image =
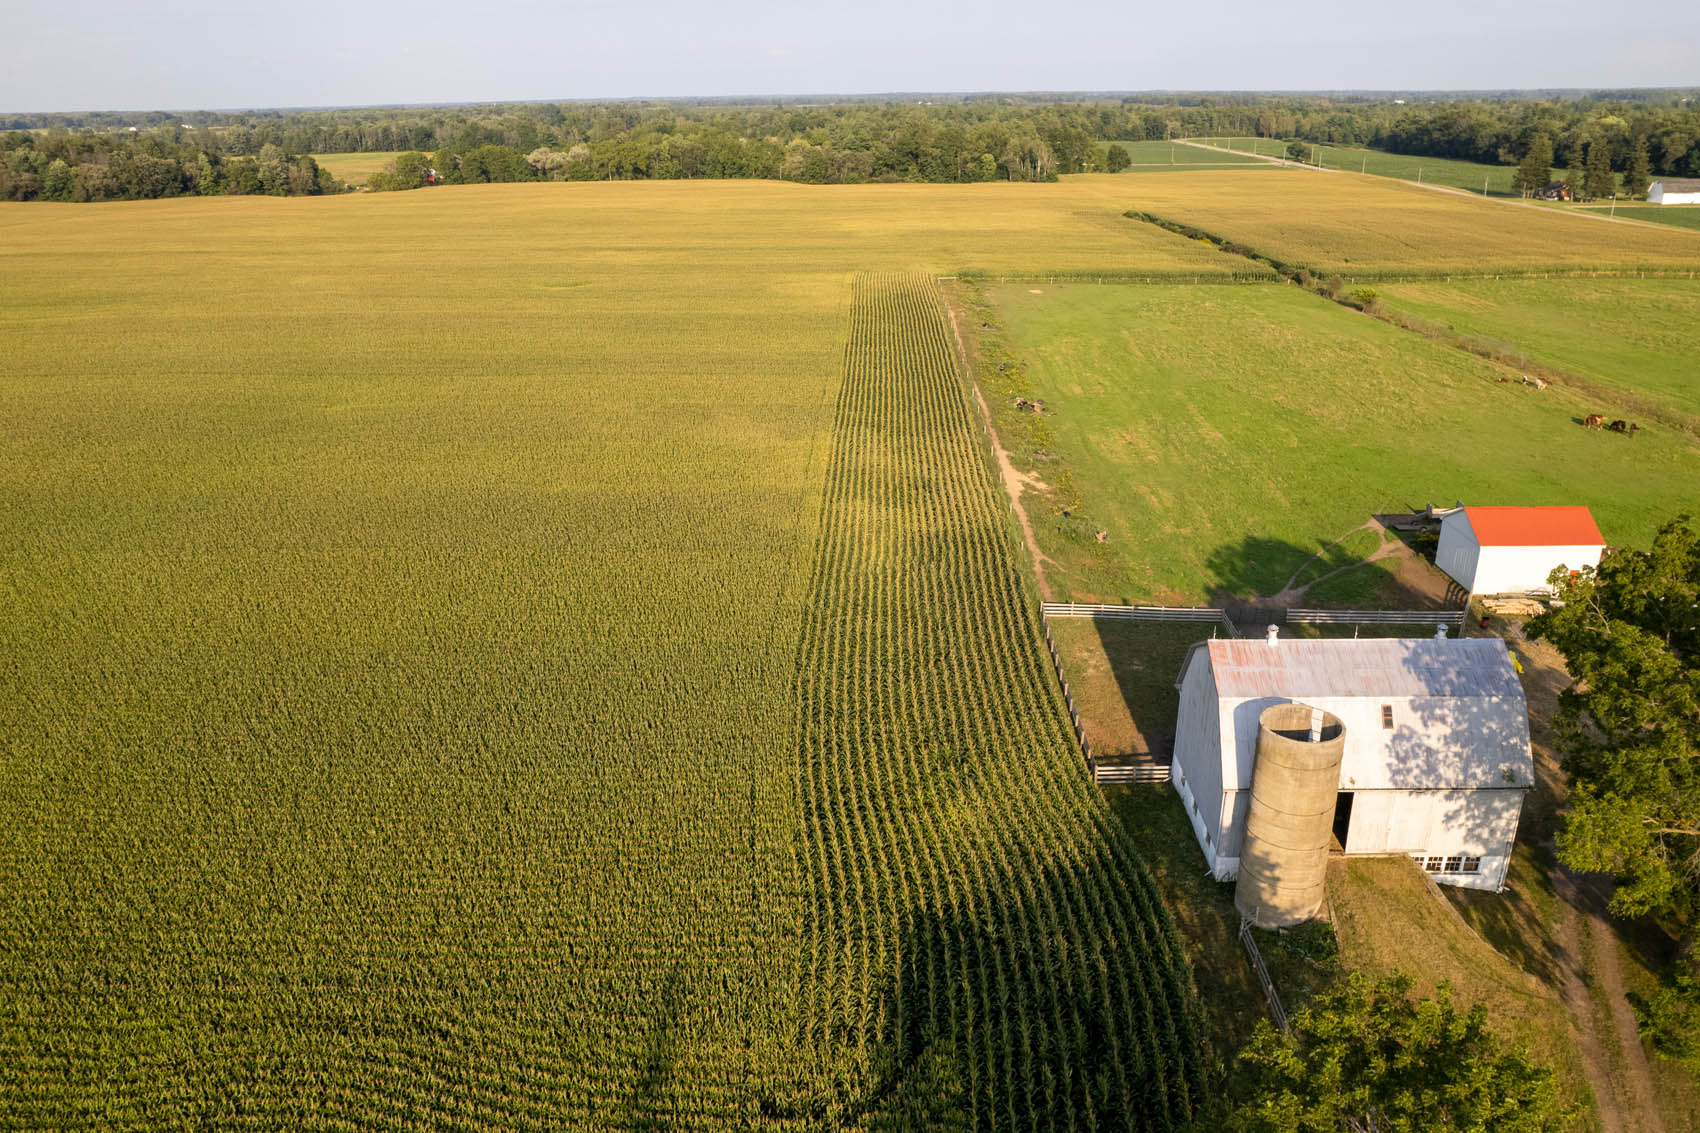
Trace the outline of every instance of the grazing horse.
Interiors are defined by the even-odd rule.
[[[1582,421],[1583,426],[1588,428],[1597,429],[1604,427],[1605,420],[1602,414],[1588,414]]]

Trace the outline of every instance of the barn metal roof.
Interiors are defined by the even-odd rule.
[[[1375,639],[1279,639],[1273,644],[1261,638],[1213,640],[1207,644],[1219,695],[1224,698],[1387,697],[1468,698],[1523,697],[1504,642],[1496,638],[1434,639],[1393,638]]]
[[[1467,507],[1462,509],[1480,546],[1551,546],[1555,547],[1606,546],[1605,541],[1588,508],[1584,506],[1551,506],[1547,507]]]
[[[1660,184],[1666,192],[1700,192],[1700,178],[1660,178],[1653,184]]]

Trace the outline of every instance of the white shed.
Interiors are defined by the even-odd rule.
[[[1439,882],[1493,890],[1503,888],[1525,794],[1534,782],[1525,699],[1504,643],[1497,639],[1292,639],[1273,636],[1266,639],[1211,640],[1192,647],[1177,683],[1180,699],[1171,781],[1182,798],[1210,868],[1218,879],[1235,877],[1249,809],[1259,714],[1273,703],[1298,702],[1332,713],[1344,723],[1346,735],[1334,815],[1334,837],[1345,854],[1409,854]]]
[[[1700,178],[1665,178],[1652,183],[1649,188],[1647,200],[1651,203],[1660,204],[1693,204],[1700,203]]]
[[[1464,507],[1445,515],[1442,521],[1435,563],[1469,592],[1488,595],[1549,591],[1548,576],[1561,565],[1573,570],[1597,565],[1607,546],[1587,507]]]

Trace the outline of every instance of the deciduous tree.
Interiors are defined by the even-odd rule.
[[[1291,1035],[1283,1035],[1264,1021],[1239,1057],[1251,1096],[1230,1118],[1229,1127],[1241,1133],[1338,1133],[1345,1130],[1375,1130],[1379,1133],[1431,1133],[1448,1130],[1493,1130],[1499,1133],[1543,1133],[1568,1127],[1569,1117],[1558,1104],[1552,1070],[1530,1063],[1521,1050],[1511,1048],[1487,1029],[1485,1009],[1478,1005],[1461,1012],[1444,983],[1432,999],[1412,1000],[1409,979],[1399,976],[1375,980],[1354,972],[1346,988],[1324,995],[1293,1017]]]

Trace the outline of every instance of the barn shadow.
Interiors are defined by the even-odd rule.
[[[1308,548],[1265,536],[1249,536],[1218,548],[1206,556],[1207,588],[1215,604],[1227,609],[1235,621],[1255,625],[1273,620],[1268,613],[1290,603],[1329,609],[1433,610],[1460,607],[1460,593],[1455,584],[1407,541],[1392,533],[1390,537],[1410,551],[1371,562],[1341,553],[1339,549]],[[1284,589],[1293,580],[1305,591],[1298,595]]]
[[[1000,875],[963,906],[913,909],[905,916],[898,951],[897,979],[887,988],[880,1013],[884,1025],[867,1090],[848,1122],[858,1128],[881,1130],[1047,1129],[1079,1126],[1147,1130],[1185,1130],[1211,1109],[1207,1039],[1188,964],[1156,888],[1125,836],[1116,830],[1108,844],[1086,855],[1072,868]]]
[[[1150,755],[1163,762],[1172,754],[1178,705],[1176,683],[1193,646],[1213,636],[1226,636],[1227,631],[1220,620],[1209,622],[1156,622],[1114,618],[1094,618],[1091,623],[1108,665],[1114,688],[1134,725],[1147,744]]]

